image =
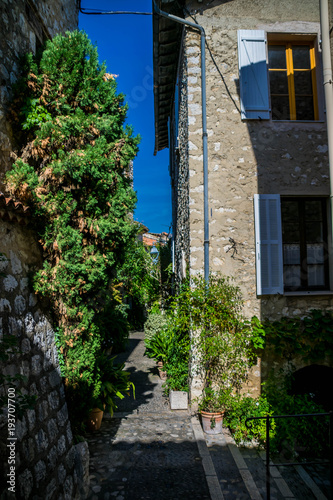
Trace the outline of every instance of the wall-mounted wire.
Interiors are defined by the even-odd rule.
[[[81,0],[79,2],[79,10],[82,14],[89,15],[122,15],[126,14],[135,15],[152,15],[152,12],[146,12],[126,11],[107,11],[90,8],[83,8],[81,4]]]

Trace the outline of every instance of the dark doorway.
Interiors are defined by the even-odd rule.
[[[312,395],[314,401],[318,404],[322,405],[326,411],[333,411],[333,368],[320,365],[310,365],[295,372],[293,376],[294,380],[293,379],[291,390],[293,394],[305,394]]]

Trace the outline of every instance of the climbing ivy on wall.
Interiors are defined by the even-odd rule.
[[[275,353],[285,359],[291,360],[295,357],[300,356],[307,362],[314,362],[324,359],[325,356],[333,359],[333,312],[329,311],[323,311],[314,309],[305,317],[295,317],[291,318],[287,317],[283,317],[279,320],[273,322],[266,320],[263,324],[265,335],[266,346],[273,348]]]
[[[138,149],[139,137],[133,137],[131,128],[124,125],[127,110],[123,95],[117,94],[114,76],[107,73],[105,64],[99,64],[97,51],[84,32],[78,31],[57,36],[48,43],[39,58],[28,54],[24,66],[23,77],[17,86],[12,111],[16,134],[22,146],[11,171],[7,174],[7,189],[17,199],[30,205],[44,254],[44,266],[34,276],[34,288],[38,294],[51,299],[52,309],[59,326],[57,335],[63,372],[68,390],[81,392],[83,386],[86,393],[99,394],[100,379],[95,367],[96,357],[101,348],[103,327],[100,320],[106,304],[115,301],[118,293],[114,285],[116,270],[123,263],[126,246],[135,236],[136,230],[131,217],[136,201],[128,168]]]

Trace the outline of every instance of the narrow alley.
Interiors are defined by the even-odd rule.
[[[143,332],[132,332],[127,351],[118,356],[118,362],[125,362],[125,367],[130,373],[136,389],[136,397],[127,397],[118,403],[118,408],[113,417],[105,414],[100,431],[88,435],[90,455],[90,500],[154,500],[188,500],[233,500],[266,499],[264,455],[253,449],[238,448],[225,428],[222,435],[210,436],[203,433],[198,420],[189,410],[170,410],[168,398],[163,395],[163,382],[159,377],[155,361],[144,356]],[[271,500],[302,499],[324,500],[329,497],[329,470],[322,466],[304,468],[300,466],[296,468],[286,467],[272,467]]]

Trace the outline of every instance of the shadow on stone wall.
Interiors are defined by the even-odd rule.
[[[2,314],[1,333],[16,336],[20,355],[13,355],[7,366],[1,366],[3,373],[14,376],[17,372],[26,377],[26,381],[20,383],[22,393],[37,396],[35,408],[26,410],[22,418],[15,418],[15,445],[15,494],[8,493],[7,475],[10,470],[8,461],[10,450],[7,445],[9,434],[7,411],[1,415],[0,423],[1,463],[1,473],[3,498],[25,499],[36,498],[60,499],[64,497],[71,498],[84,498],[84,475],[88,473],[83,464],[89,458],[88,445],[83,443],[75,447],[68,415],[63,383],[61,377],[54,333],[50,320],[41,304],[37,300],[29,285],[29,273],[40,264],[40,252],[33,232],[28,228],[1,221],[0,228],[0,251],[5,257],[1,262],[1,287],[0,310]],[[7,395],[9,387],[5,387]]]

